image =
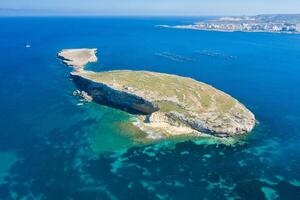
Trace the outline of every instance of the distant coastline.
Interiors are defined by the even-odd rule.
[[[204,21],[200,21],[193,24],[181,25],[158,25],[158,27],[180,29],[186,29],[208,31],[231,32],[258,32],[277,33],[296,34],[300,34],[300,15],[297,14],[293,15],[286,15],[283,14],[279,15],[263,15],[251,16],[229,17],[222,17],[208,20]]]

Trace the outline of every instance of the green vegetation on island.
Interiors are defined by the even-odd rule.
[[[141,119],[133,124],[154,139],[164,137],[184,135],[191,135],[191,136],[207,134],[215,136],[224,137],[243,134],[251,131],[255,125],[255,117],[247,108],[235,99],[221,91],[216,89],[208,84],[202,83],[190,78],[173,75],[154,72],[142,71],[120,70],[100,72],[87,71],[81,68],[74,66],[76,70],[71,73],[73,80],[78,88],[85,96],[89,96],[95,102],[123,110],[137,115]],[[76,64],[76,56],[73,58],[72,62]],[[77,51],[76,55],[81,55]],[[86,58],[87,63],[90,58]]]

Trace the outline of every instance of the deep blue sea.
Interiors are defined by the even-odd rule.
[[[198,18],[41,18],[0,18],[0,199],[41,200],[122,199],[214,199],[247,199],[251,200],[300,199],[300,35],[264,33],[234,33],[171,29],[162,28],[155,25],[164,24],[173,25],[194,23]],[[99,71],[122,69],[146,70],[176,74],[190,77],[209,84],[228,93],[243,103],[255,114],[259,124],[252,133],[235,145],[222,144],[211,141],[168,141],[146,145],[135,145],[131,143],[130,130],[121,125],[132,117],[121,111],[92,103],[85,103],[80,107],[80,99],[72,95],[75,87],[69,76],[71,69],[63,65],[57,58],[57,52],[66,48],[98,48],[98,63],[90,64],[87,68]],[[27,41],[32,48],[25,48]]]

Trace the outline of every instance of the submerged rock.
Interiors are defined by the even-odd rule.
[[[141,122],[135,124],[142,130],[149,133],[158,132],[163,132],[167,136],[182,135],[193,134],[191,135],[208,134],[216,136],[225,137],[242,134],[249,132],[254,128],[256,120],[253,114],[243,105],[234,98],[211,86],[197,81],[193,79],[174,75],[144,71],[116,70],[118,71],[98,72],[86,71],[82,69],[70,72],[74,82],[80,91],[86,92],[95,102],[120,109],[130,113],[140,115]]]

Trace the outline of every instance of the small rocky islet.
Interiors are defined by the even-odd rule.
[[[252,131],[256,124],[255,115],[237,100],[225,93],[209,85],[190,78],[161,73],[145,71],[117,70],[102,72],[96,72],[83,69],[87,63],[97,61],[96,53],[98,49],[67,49],[59,52],[57,57],[61,58],[66,65],[73,67],[71,76],[81,96],[100,104],[105,105],[122,110],[137,116],[139,120],[133,124],[151,139],[158,139],[176,136],[196,136],[209,135],[219,137],[231,137],[237,135],[242,135]]]

